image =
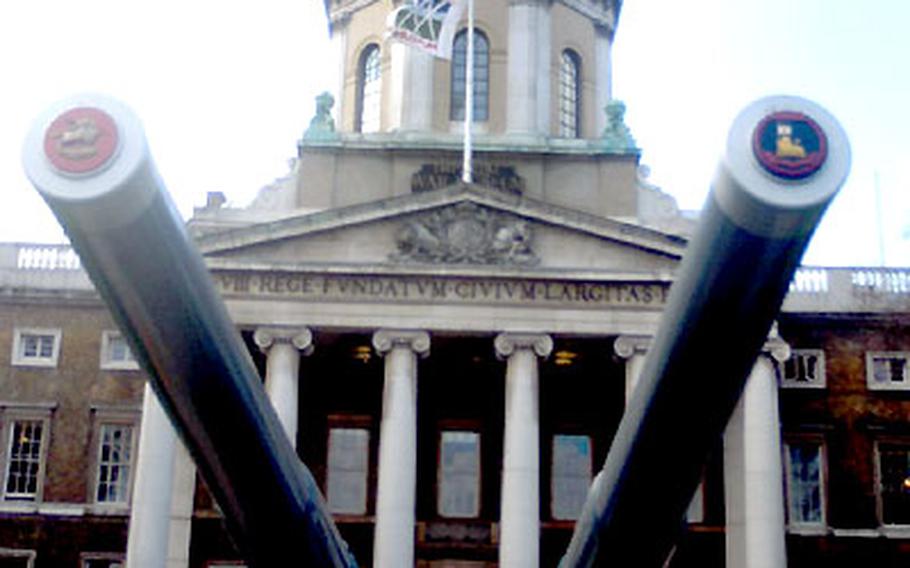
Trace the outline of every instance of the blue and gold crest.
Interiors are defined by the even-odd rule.
[[[778,177],[796,180],[810,176],[820,169],[827,157],[827,137],[816,122],[802,113],[783,111],[766,116],[759,124],[753,134],[753,151],[757,160],[766,171]]]

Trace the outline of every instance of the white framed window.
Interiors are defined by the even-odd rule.
[[[326,497],[329,510],[333,513],[340,514],[363,515],[367,513],[368,476],[369,472],[369,450],[370,432],[365,428],[334,427],[329,429],[327,469],[326,480]]]
[[[62,334],[61,329],[37,328],[17,328],[14,333],[12,360],[12,365],[23,366],[56,367],[59,357]]]
[[[134,466],[134,450],[136,446],[136,430],[133,424],[120,422],[106,422],[100,424],[98,435],[95,482],[94,487],[94,501],[99,504],[125,507],[129,504]]]
[[[125,558],[123,554],[119,553],[111,553],[90,552],[80,554],[80,568],[123,568],[125,565]]]
[[[3,478],[2,495],[4,501],[18,501],[35,502],[41,500],[43,481],[49,436],[50,410],[42,412],[12,411],[3,413]]]
[[[580,108],[581,90],[581,58],[575,50],[567,49],[562,52],[560,60],[559,105],[559,136],[569,138],[578,138],[581,134]]]
[[[0,546],[0,565],[4,568],[33,568],[36,556],[36,551],[25,549],[16,549]]]
[[[787,440],[784,445],[787,500],[787,513],[788,525],[791,530],[810,529],[821,529],[826,526],[825,481],[825,456],[823,440],[806,438]]]
[[[138,370],[139,366],[124,336],[118,330],[104,330],[102,334],[100,361],[100,367],[104,370]]]
[[[440,435],[439,458],[437,480],[437,511],[440,516],[450,518],[474,518],[480,515],[480,434],[474,431],[452,430],[443,430]]]
[[[581,512],[592,478],[592,460],[591,437],[583,435],[574,435],[558,434],[553,436],[552,445],[551,476],[551,516],[557,520],[576,520]]]
[[[877,505],[881,526],[898,526],[905,527],[910,526],[910,441],[877,441],[876,446],[876,489]]]
[[[866,367],[867,385],[870,390],[910,390],[910,352],[885,351],[877,352],[871,351],[866,353]]]
[[[780,364],[780,382],[782,388],[826,388],[826,383],[824,351],[819,349],[793,349],[790,358]]]
[[[381,92],[382,88],[381,65],[381,53],[378,44],[369,44],[362,50],[358,63],[357,94],[356,102],[357,106],[356,113],[355,131],[365,133],[379,132],[381,125]]]

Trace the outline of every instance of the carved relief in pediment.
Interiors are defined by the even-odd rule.
[[[461,203],[434,212],[404,223],[397,232],[395,238],[397,250],[389,255],[389,260],[396,262],[532,266],[539,263],[539,259],[532,249],[532,228],[529,222],[518,217],[501,213],[472,203]]]

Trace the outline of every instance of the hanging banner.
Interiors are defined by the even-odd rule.
[[[443,59],[451,59],[451,53],[453,37],[466,5],[466,0],[412,0],[390,13],[387,22],[389,38],[423,50]]]

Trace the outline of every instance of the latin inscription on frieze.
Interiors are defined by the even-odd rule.
[[[525,192],[525,180],[516,171],[515,166],[486,163],[475,163],[472,167],[472,177],[475,184],[492,188],[509,194],[520,195]],[[413,193],[425,192],[443,188],[458,183],[462,176],[462,166],[454,163],[438,163],[436,164],[425,164],[416,172],[412,175],[411,186]]]
[[[224,296],[247,296],[296,299],[308,301],[353,302],[426,303],[541,306],[563,306],[577,308],[631,307],[660,308],[665,304],[669,283],[557,281],[553,280],[495,278],[485,279],[425,276],[365,276],[306,274],[286,272],[253,273],[225,271],[216,271],[213,275],[218,288]]]

